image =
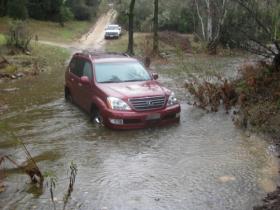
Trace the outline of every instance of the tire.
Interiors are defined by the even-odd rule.
[[[103,117],[100,112],[98,108],[93,107],[91,111],[90,120],[90,121],[94,123],[102,126],[104,125],[104,121]]]
[[[73,99],[70,92],[68,88],[65,88],[65,100],[68,102],[73,103]]]

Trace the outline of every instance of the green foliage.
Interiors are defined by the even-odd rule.
[[[0,17],[3,16],[5,16],[7,13],[7,6],[8,0],[0,0]]]
[[[28,8],[29,16],[32,18],[40,20],[46,20],[48,17],[48,11],[49,11],[51,6],[51,2],[48,0],[28,0]]]
[[[15,19],[19,19],[23,20],[27,19],[28,15],[28,12],[26,6],[26,0],[9,0],[7,4],[7,14],[11,17]]]
[[[30,17],[34,19],[41,20],[49,20],[58,22],[62,23],[69,20],[73,19],[73,15],[77,20],[89,20],[96,15],[98,9],[101,2],[101,0],[0,0],[0,16],[3,16],[7,15],[15,19],[19,19],[24,20]]]
[[[160,1],[159,6],[159,28],[162,30],[173,30],[181,32],[194,32],[194,23],[196,20],[194,11],[191,6],[188,5],[189,0],[187,0],[185,4],[181,7],[177,6],[183,3],[179,0],[173,0],[169,1]],[[134,23],[136,31],[152,31],[153,27],[153,1],[147,0],[140,0],[136,2],[135,9],[134,14],[135,12],[135,19]],[[128,16],[129,0],[123,0],[117,4],[116,8],[118,12],[117,22],[121,24],[125,29],[128,25]]]
[[[6,39],[4,35],[0,33],[0,46],[6,43]]]
[[[30,42],[32,38],[31,32],[29,30],[27,26],[26,22],[18,20],[10,23],[10,26],[9,31],[7,37],[7,45],[13,47],[26,51],[30,49]]]
[[[74,16],[77,20],[89,20],[96,15],[97,7],[98,9],[97,5],[99,2],[94,1],[76,0],[66,0],[66,1],[65,5],[70,8]]]
[[[62,24],[67,21],[73,20],[74,19],[74,15],[70,9],[64,5],[60,7],[59,16],[60,16],[59,20],[61,24]]]
[[[278,99],[277,104],[278,109],[280,109],[280,99]]]

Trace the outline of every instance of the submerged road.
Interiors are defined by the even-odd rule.
[[[122,132],[114,131],[89,123],[88,116],[76,107],[65,102],[63,95],[64,74],[63,69],[60,71],[54,70],[42,73],[33,81],[26,79],[19,80],[14,83],[0,83],[0,89],[19,87],[17,92],[10,93],[0,92],[0,96],[9,104],[9,110],[0,115],[0,154],[11,155],[20,162],[25,161],[24,151],[15,144],[9,133],[11,131],[23,140],[43,172],[52,172],[57,178],[57,184],[54,193],[57,210],[63,205],[63,198],[68,186],[69,166],[72,160],[78,166],[78,172],[74,190],[67,209],[126,210],[136,209],[143,210],[177,209],[202,210],[212,209],[217,210],[248,210],[260,202],[267,192],[274,190],[277,180],[278,164],[270,146],[262,139],[255,136],[250,136],[235,127],[231,121],[230,117],[222,112],[208,114],[201,110],[187,105],[184,90],[176,86],[177,80],[159,71],[162,77],[160,81],[175,91],[182,103],[182,116],[180,124],[166,127]],[[7,188],[5,192],[0,193],[0,208],[5,209],[53,209],[49,191],[46,186],[42,192],[36,191],[34,187],[30,185],[28,177],[16,170],[6,170],[5,184]],[[5,162],[7,168],[12,167]]]

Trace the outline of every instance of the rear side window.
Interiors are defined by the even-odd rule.
[[[69,68],[70,68],[70,72],[76,75],[76,60],[78,59],[74,58],[73,58],[70,63]]]
[[[90,79],[93,77],[92,74],[92,72],[91,63],[83,59],[77,58],[73,58],[70,63],[70,72],[79,77],[86,76]]]

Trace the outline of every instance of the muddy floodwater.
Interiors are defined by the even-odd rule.
[[[2,113],[0,117],[0,155],[10,155],[20,163],[25,162],[25,156],[21,146],[15,145],[11,132],[23,140],[43,172],[53,172],[57,178],[57,184],[54,193],[57,210],[61,209],[64,195],[68,186],[69,168],[71,161],[77,164],[78,172],[72,196],[66,209],[113,210],[129,210],[136,209],[147,210],[174,209],[205,210],[209,209],[220,210],[247,210],[258,204],[267,192],[274,190],[277,183],[278,163],[273,151],[273,147],[257,136],[250,136],[235,127],[232,122],[230,117],[222,111],[218,113],[208,113],[188,105],[185,100],[184,91],[172,78],[161,79],[162,83],[174,89],[182,103],[181,124],[160,128],[152,128],[141,130],[120,132],[101,128],[89,122],[88,116],[74,106],[65,102],[63,96],[63,71],[55,71],[47,73],[42,73],[39,77],[29,78],[7,83],[0,83],[0,95],[1,103],[8,105],[8,110]],[[48,188],[44,188],[43,192],[38,192],[29,183],[29,178],[17,170],[12,169],[13,166],[6,162],[0,168],[6,167],[4,183],[7,191],[0,193],[0,209],[53,209]]]

